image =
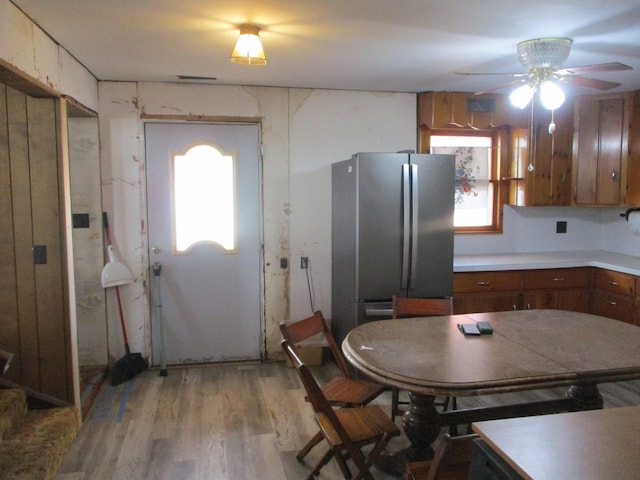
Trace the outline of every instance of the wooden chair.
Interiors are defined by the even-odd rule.
[[[385,386],[372,382],[352,378],[343,355],[328,327],[321,312],[317,310],[312,316],[290,324],[280,323],[281,336],[294,346],[312,338],[317,338],[321,341],[320,345],[329,349],[342,374],[341,376],[332,379],[322,385],[322,391],[324,396],[331,405],[342,407],[363,406],[369,403],[385,390]],[[297,460],[302,460],[314,446],[322,440],[322,433],[318,432],[300,451],[297,455]]]
[[[396,296],[394,295],[392,299],[392,318],[407,317],[432,316],[453,315],[453,300],[451,297],[443,298],[411,298]],[[403,413],[399,405],[409,403],[399,401],[399,390],[393,386],[392,391],[392,396],[391,415],[392,419]],[[439,405],[446,411],[449,407],[450,400],[454,410],[457,407],[455,397],[451,401],[449,397],[445,397],[443,401],[435,402]]]
[[[309,475],[308,479],[316,478],[323,466],[335,457],[345,479],[373,479],[369,470],[391,439],[400,434],[399,429],[380,407],[374,405],[359,407],[344,407],[335,410],[329,402],[309,369],[302,361],[297,352],[297,348],[286,339],[282,339],[281,344],[298,373],[314,411],[316,421],[320,428],[321,436],[328,442],[329,448]],[[357,473],[352,476],[347,460],[351,460],[357,469]],[[362,447],[368,447],[365,454]]]
[[[473,450],[473,441],[480,436],[473,434],[453,437],[446,433],[444,439],[435,452],[434,457],[430,460],[414,462],[410,462],[406,466],[405,480],[467,480],[469,476],[470,463]]]

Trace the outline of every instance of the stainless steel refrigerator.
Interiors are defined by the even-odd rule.
[[[399,153],[356,153],[350,159],[332,164],[332,329],[339,343],[350,330],[364,322],[391,317],[391,299],[394,294],[415,297],[442,297],[452,295],[453,271],[453,231],[455,164],[455,156]]]

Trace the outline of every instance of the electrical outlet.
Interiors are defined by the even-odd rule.
[[[302,256],[301,259],[300,264],[300,268],[303,269],[307,269],[308,267],[308,257],[306,256]]]
[[[565,221],[557,221],[556,224],[556,233],[560,234],[561,233],[567,233],[567,222]]]

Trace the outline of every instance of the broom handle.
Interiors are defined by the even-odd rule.
[[[124,344],[127,355],[130,355],[130,351],[127,337],[126,328],[124,322],[124,317],[123,312],[120,295],[118,286],[115,286],[116,295],[117,299],[120,320],[122,332],[124,340]]]
[[[124,321],[124,317],[120,295],[119,288],[116,284],[115,288],[118,306],[120,320],[126,354],[129,356],[130,354],[130,349],[128,344],[128,340],[126,331],[126,327]],[[110,232],[109,226],[108,215],[106,211],[103,211],[103,223],[106,235],[107,245],[111,245]]]
[[[110,234],[108,216],[107,211],[103,212],[103,223],[105,231],[107,241],[107,245],[111,245]]]

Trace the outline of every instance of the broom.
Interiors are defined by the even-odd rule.
[[[107,212],[103,212],[103,221],[107,242],[107,249],[109,261],[103,269],[101,277],[103,288],[114,287],[117,300],[120,322],[124,340],[125,354],[122,358],[115,362],[111,370],[111,381],[113,387],[129,380],[148,368],[147,363],[140,353],[131,353],[129,346],[120,295],[119,286],[133,282],[132,274],[126,266],[117,261],[113,247],[111,243],[109,224]]]

